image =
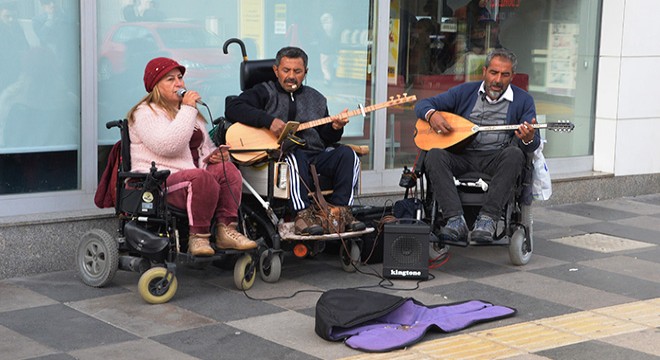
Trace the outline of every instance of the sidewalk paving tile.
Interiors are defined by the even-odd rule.
[[[67,304],[72,308],[101,320],[118,328],[140,336],[150,337],[197,327],[215,323],[215,321],[190,311],[181,308],[170,303],[153,305],[145,303],[141,298],[131,293],[106,296],[74,302]]]
[[[434,264],[427,281],[382,279],[382,264],[362,265],[353,273],[343,271],[339,261],[338,245],[329,243],[325,251],[312,258],[298,259],[285,251],[281,278],[276,283],[266,283],[258,276],[252,288],[244,292],[234,287],[232,262],[197,269],[181,264],[177,266],[178,291],[168,304],[148,305],[137,292],[138,273],[119,271],[105,288],[94,288],[84,285],[73,265],[71,270],[0,280],[0,358],[53,360],[101,358],[143,360],[168,359],[328,359],[460,359],[465,358],[523,360],[568,359],[610,360],[619,359],[650,359],[660,357],[660,265],[660,193],[645,196],[534,208],[534,253],[529,264],[517,267],[511,264],[506,246],[450,247],[448,260]],[[515,308],[516,316],[480,324],[451,334],[430,330],[419,343],[402,350],[378,354],[359,352],[339,342],[327,342],[314,333],[316,302],[325,290],[350,287],[413,298],[427,305],[437,305],[477,299]]]

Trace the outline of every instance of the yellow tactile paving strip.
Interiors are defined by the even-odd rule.
[[[425,358],[442,359],[473,359],[500,358],[509,357],[522,354],[524,352],[493,341],[467,334],[444,339],[439,339],[434,341],[424,342],[414,349],[418,354],[417,359]],[[395,360],[399,357],[393,357]]]
[[[374,354],[366,353],[346,358],[344,360],[377,359],[414,360],[423,359],[504,359],[515,356],[618,335],[657,328],[660,324],[660,298],[652,299],[574,313],[496,328],[421,342],[407,349],[386,353]]]
[[[608,316],[652,327],[660,327],[660,312],[656,309],[660,309],[660,298],[656,298],[651,300],[624,304],[610,307],[602,308],[593,310],[593,312],[604,314]],[[650,307],[654,306],[656,310],[654,312]]]

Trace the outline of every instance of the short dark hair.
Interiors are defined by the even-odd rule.
[[[514,52],[508,49],[504,48],[495,48],[490,51],[487,55],[484,66],[488,68],[491,62],[494,57],[502,57],[506,59],[512,63],[512,69],[515,74],[518,64],[517,57]]]
[[[295,47],[285,47],[279,50],[277,53],[275,61],[275,66],[279,66],[280,62],[283,57],[294,58],[302,58],[305,68],[309,67],[308,66],[308,57],[306,53],[301,48]]]

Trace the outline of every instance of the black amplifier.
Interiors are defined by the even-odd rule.
[[[428,279],[429,242],[430,226],[422,222],[401,223],[404,219],[400,222],[384,224],[384,230],[383,273],[383,277],[387,278],[404,279]]]

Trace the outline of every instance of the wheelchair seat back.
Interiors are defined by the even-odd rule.
[[[130,172],[131,170],[130,140],[128,125],[128,119],[124,119],[122,120],[118,120],[118,126],[120,129],[120,134],[121,146],[120,171],[123,172]]]
[[[277,81],[277,78],[272,68],[275,63],[275,59],[263,59],[261,60],[248,60],[241,63],[240,70],[240,82],[241,90],[243,91],[251,88],[257,84],[268,81]]]
[[[133,216],[143,216],[164,218],[166,215],[166,210],[181,219],[187,219],[187,214],[185,210],[177,209],[170,206],[166,206],[162,201],[166,176],[161,179],[154,179],[149,173],[131,172],[130,136],[129,133],[128,121],[124,119],[114,122],[120,130],[120,138],[121,142],[116,191],[117,196],[116,203],[116,212]]]
[[[241,92],[251,88],[260,83],[272,80],[277,82],[277,78],[272,68],[275,63],[275,59],[264,59],[260,60],[247,60],[242,62],[240,66],[240,86]],[[237,97],[237,95],[228,95],[225,100],[225,108],[231,100]]]
[[[120,131],[121,146],[120,148],[119,173],[117,179],[117,197],[116,208],[117,212],[137,216],[160,216],[159,208],[161,193],[158,188],[157,184],[150,184],[147,182],[148,174],[133,172],[131,170],[130,138],[127,119],[116,121]]]

